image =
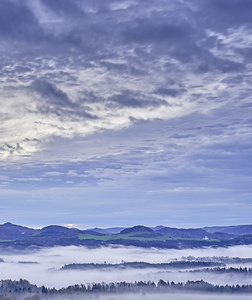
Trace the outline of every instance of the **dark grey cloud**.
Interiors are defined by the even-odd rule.
[[[243,63],[241,63],[234,61],[226,59],[222,59],[213,57],[209,57],[211,58],[207,61],[207,60],[201,63],[197,69],[198,72],[200,73],[204,73],[212,71],[219,71],[223,73],[234,73],[243,71],[246,67]]]
[[[183,40],[187,39],[191,32],[190,33],[191,25],[184,23],[176,25],[171,21],[163,15],[155,14],[148,19],[147,18],[143,19],[136,19],[131,23],[126,25],[127,29],[124,32],[125,42],[130,43],[128,42],[143,43],[155,43],[164,42],[172,44],[176,44],[181,42]]]
[[[176,97],[186,92],[186,89],[182,89],[168,88],[159,88],[153,92],[155,93],[163,96],[167,96]]]
[[[57,15],[68,18],[77,20],[76,19],[85,17],[85,14],[83,10],[78,6],[77,1],[71,0],[73,1],[65,0],[51,0],[53,1],[47,0],[40,1]]]
[[[141,101],[134,96],[132,94],[125,91],[126,92],[120,93],[122,94],[115,95],[110,98],[110,101],[114,102],[120,105],[125,106],[133,107],[137,108],[138,107],[142,107],[143,105],[142,101]]]
[[[211,1],[198,1],[200,7],[209,12],[205,16],[205,26],[208,27],[217,28],[220,30],[226,30],[227,28],[244,25],[250,25],[252,21],[250,12],[252,8],[252,3],[248,0],[241,1],[237,0],[215,0]]]
[[[146,96],[143,94],[131,91],[132,90],[123,90],[119,93],[115,93],[113,96],[107,97],[108,98],[98,96],[93,93],[89,91],[82,91],[82,95],[80,98],[80,102],[87,103],[102,103],[108,107],[110,108],[123,107],[139,108],[152,107],[166,106],[170,104],[167,101],[156,98],[151,95],[150,96]]]
[[[133,59],[128,58],[128,63],[112,63],[108,61],[100,61],[99,64],[101,67],[105,67],[108,72],[109,72],[111,71],[119,74],[123,74],[128,76],[143,77],[147,75],[148,71],[144,66],[143,62],[139,60]],[[142,52],[142,56],[140,53],[142,59],[140,60],[144,60],[145,54],[146,53]]]
[[[31,43],[31,48],[25,49],[34,55],[35,49],[37,54],[41,52],[58,56],[59,53],[69,55],[80,53],[86,54],[86,58],[98,60],[110,57],[118,58],[117,50],[119,46],[133,47],[139,59],[134,61],[130,56],[125,57],[128,62],[132,61],[132,65],[125,70],[125,64],[117,64],[109,62],[101,62],[109,70],[113,69],[119,72],[121,71],[138,76],[144,75],[148,71],[139,58],[141,54],[143,61],[152,61],[163,55],[171,56],[187,64],[191,69],[202,73],[211,72],[217,69],[223,72],[240,72],[244,66],[240,63],[230,59],[216,58],[209,50],[210,44],[215,45],[216,40],[206,41],[201,46],[197,43],[205,37],[205,28],[212,28],[208,20],[216,16],[226,14],[233,16],[236,11],[237,2],[232,1],[231,8],[226,10],[221,7],[228,6],[226,1],[219,5],[215,0],[213,4],[203,4],[195,0],[191,3],[201,11],[201,16],[197,20],[185,18],[188,13],[192,18],[197,17],[197,10],[192,10],[189,5],[181,5],[174,6],[174,12],[166,9],[150,12],[147,17],[140,11],[141,5],[121,11],[110,10],[107,5],[97,3],[92,6],[88,1],[70,1],[44,0],[40,1],[47,9],[60,18],[57,22],[45,27],[37,18],[27,2],[22,3],[6,1],[1,2],[3,15],[1,19],[0,29],[6,38],[19,36],[22,40]],[[145,53],[140,49],[142,45],[152,45],[151,53]],[[96,8],[96,12],[83,12],[91,6]],[[166,71],[177,68],[171,64]],[[135,8],[139,9],[137,14],[133,12]],[[146,7],[150,8],[152,4],[148,3]],[[8,22],[11,18],[14,22]],[[37,46],[33,44],[36,40]],[[161,6],[161,0],[158,5]]]
[[[29,72],[33,71],[32,70],[30,67],[22,66],[15,66],[14,70],[13,71],[13,72],[23,74]]]
[[[23,148],[21,147],[19,143],[15,143],[17,144],[14,146],[7,143],[5,144],[4,145],[0,147],[0,151],[4,153],[7,153],[7,155],[11,155],[20,153],[21,151],[22,153]]]
[[[69,98],[67,94],[55,86],[55,85],[44,80],[39,79],[35,81],[34,81],[32,85],[36,92],[38,92],[43,98],[46,101],[57,106],[67,107],[71,108],[75,107],[75,105]]]
[[[39,41],[43,35],[43,31],[40,26],[36,18],[32,12],[25,3],[25,1],[19,2],[21,1],[12,1],[4,0],[0,2],[0,35],[5,39],[26,40],[30,42]]]
[[[138,93],[134,93],[128,90],[124,90],[126,91],[123,91],[119,94],[117,94],[109,98],[108,100],[122,106],[126,106],[135,108],[148,107],[157,107],[163,105],[169,105],[166,101],[153,98],[147,99],[149,98]]]
[[[120,63],[116,63],[106,62],[107,61],[103,62],[103,61],[99,64],[102,66],[107,67],[105,68],[109,71],[113,70],[112,71],[120,72],[124,72],[126,71],[127,73],[128,68],[127,64]]]
[[[85,110],[85,107],[80,107],[80,103],[71,101],[66,92],[64,92],[54,84],[42,79],[37,79],[31,84],[30,88],[37,93],[40,97],[39,106],[40,112],[47,114],[52,113],[60,116],[64,116],[64,114],[69,115],[77,116],[81,116],[87,118],[97,118],[93,115],[92,115]]]

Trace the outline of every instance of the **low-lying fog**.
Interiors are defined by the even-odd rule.
[[[247,300],[251,299],[251,295],[230,295],[214,294],[192,293],[183,293],[185,294],[177,293],[169,293],[169,297],[167,294],[155,293],[150,293],[148,294],[132,294],[108,295],[104,294],[94,295],[89,295],[86,297],[75,295],[74,298],[70,298],[76,300],[90,300],[94,299],[107,300],[168,300],[166,299],[173,300],[228,300],[232,299],[237,300]],[[61,295],[52,298],[48,298],[48,300],[69,300],[70,297],[63,297]]]
[[[101,300],[118,300],[118,298],[121,300],[168,300],[166,299],[173,300],[230,300],[230,295],[219,295],[221,294],[215,295],[194,294],[190,294],[186,293],[187,294],[169,294],[168,298],[166,293],[166,295],[158,294],[139,295],[135,295],[129,294],[131,295],[125,295],[118,297],[118,295],[116,296],[108,296],[100,297]],[[231,295],[232,299],[237,300],[247,300],[251,299],[251,296],[242,295],[242,296],[235,295]]]
[[[63,247],[45,248],[35,252],[29,252],[25,251],[19,252],[0,252],[0,257],[5,261],[0,264],[0,279],[7,279],[18,280],[21,278],[29,280],[30,282],[39,286],[54,287],[58,288],[80,283],[107,282],[127,281],[129,282],[143,280],[147,281],[151,280],[156,282],[160,279],[178,282],[185,282],[188,280],[198,280],[202,279],[213,284],[225,285],[242,284],[252,284],[252,277],[244,275],[234,274],[220,274],[192,273],[176,270],[169,272],[158,269],[130,269],[120,270],[116,269],[104,270],[60,270],[60,268],[66,264],[75,263],[115,263],[139,261],[154,263],[159,263],[168,262],[175,259],[181,259],[190,255],[195,257],[216,256],[224,256],[246,258],[252,258],[252,245],[248,246],[238,246],[226,248],[215,248],[177,250],[171,249],[145,249],[133,247],[106,247],[94,249],[73,246]],[[251,267],[251,265],[236,265],[236,267]],[[154,299],[151,294],[147,299]],[[211,296],[209,299],[216,299]]]

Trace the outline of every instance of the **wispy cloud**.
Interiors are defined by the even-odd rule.
[[[122,192],[121,209],[129,210],[125,206],[126,198],[133,198],[140,203],[147,191],[169,191],[175,198],[160,198],[161,207],[180,197],[188,198],[205,196],[203,201],[218,202],[222,198],[232,203],[234,196],[243,203],[248,203],[251,190],[251,79],[251,34],[250,1],[224,0],[204,2],[196,0],[188,2],[178,0],[168,4],[162,0],[152,1],[110,1],[82,0],[64,1],[60,6],[57,0],[25,1],[21,3],[17,0],[9,1],[5,0],[0,3],[1,72],[0,153],[1,176],[0,181],[1,187],[20,191],[20,203],[23,196],[22,191],[28,194],[31,188],[45,191],[55,198],[53,188],[76,189],[73,201],[77,204],[82,195],[87,193],[92,199],[94,206],[104,197],[104,203],[110,199],[120,199]],[[145,205],[151,209],[154,199],[155,193],[149,193]],[[67,191],[62,197],[62,203],[66,201]],[[63,224],[76,221],[63,220]],[[246,212],[238,219],[245,219]]]

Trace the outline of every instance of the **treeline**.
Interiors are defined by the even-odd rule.
[[[34,236],[25,236],[21,239],[5,240],[4,242],[0,242],[0,247],[4,249],[8,248],[21,249],[26,249],[30,247],[43,247],[66,246],[74,245],[79,246],[84,246],[88,247],[97,248],[102,246],[119,245],[130,246],[134,246],[144,248],[150,248],[152,247],[166,249],[186,249],[208,247],[226,247],[238,245],[248,245],[252,244],[252,235],[242,235],[238,237],[232,239],[226,240],[215,240],[193,239],[188,239],[178,238],[174,237],[174,239],[159,241],[161,240],[148,240],[134,239],[127,239],[127,237],[119,239],[109,239],[108,241],[100,240],[96,240],[95,236],[88,239],[80,239],[77,237],[65,236],[50,233],[48,236],[40,235],[36,235],[36,239]]]
[[[164,269],[175,268],[179,269],[192,268],[207,267],[222,266],[226,266],[222,263],[214,262],[208,262],[188,261],[171,261],[173,262],[165,263],[158,263],[136,262],[123,262],[118,264],[102,263],[101,264],[97,263],[76,263],[64,265],[61,269],[62,270],[66,270],[79,269],[83,270],[96,269],[108,269],[113,268],[118,269],[135,268],[140,269],[151,268]]]
[[[195,261],[214,262],[219,262],[225,264],[241,264],[250,263],[252,262],[252,258],[242,258],[238,257],[220,256],[206,256],[202,257],[186,256],[188,257],[183,257],[181,258],[185,261]]]
[[[86,295],[98,293],[116,294],[125,293],[159,293],[182,292],[223,293],[233,294],[246,293],[252,294],[252,285],[214,285],[202,280],[194,281],[188,281],[185,283],[181,283],[167,282],[163,280],[159,280],[157,284],[152,281],[125,282],[107,283],[78,284],[59,289],[42,287],[38,287],[29,283],[27,280],[20,279],[19,281],[5,280],[0,281],[0,300],[12,300],[19,299],[21,295],[27,300],[32,299],[40,299],[48,298],[52,296],[61,296],[74,294],[77,295]]]
[[[214,267],[216,268],[207,268],[203,270],[191,270],[188,272],[200,272],[215,273],[228,274],[232,274],[247,275],[252,276],[252,268],[246,268],[248,267],[242,268],[243,267],[237,268],[232,267],[226,268]]]
[[[8,295],[24,293],[42,293],[43,289],[45,289],[45,287],[38,287],[35,285],[28,283],[30,282],[24,279],[20,279],[19,281],[11,280],[1,280],[0,283],[0,296],[3,297]]]

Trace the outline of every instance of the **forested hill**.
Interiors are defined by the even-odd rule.
[[[44,287],[46,286],[39,287],[29,283],[27,280],[21,279],[19,281],[5,280],[0,280],[0,300],[7,300],[24,299],[29,300],[50,299],[54,296],[75,296],[73,295],[83,296],[105,294],[142,293],[165,293],[184,292],[188,293],[192,292],[234,294],[252,294],[252,285],[231,285],[226,285],[224,286],[211,284],[202,280],[192,281],[188,281],[184,283],[167,282],[161,279],[157,283],[150,281],[126,282],[98,283],[94,283],[86,285],[82,284],[77,284],[59,289]]]
[[[9,223],[0,225],[0,247],[4,247],[25,248],[33,246],[42,247],[47,247],[59,245],[63,246],[72,245],[81,245],[93,247],[105,246],[110,244],[144,247],[173,248],[177,249],[186,248],[212,246],[216,247],[246,244],[252,244],[252,225],[246,225],[223,227],[210,227],[202,228],[182,229],[167,227],[160,225],[156,227],[152,228],[141,225],[135,226],[128,228],[109,228],[103,229],[97,228],[85,230],[81,230],[76,228],[68,228],[63,226],[53,225],[47,226],[40,229],[35,229]]]

